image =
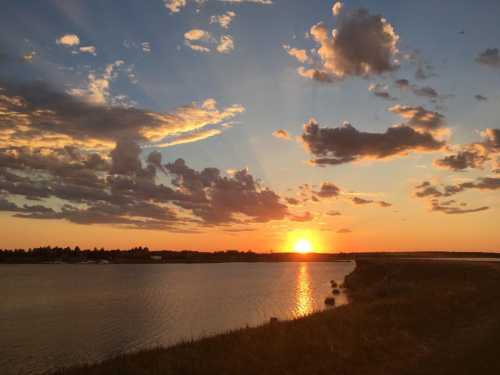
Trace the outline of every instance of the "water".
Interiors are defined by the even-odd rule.
[[[324,308],[324,298],[331,295],[330,280],[343,281],[345,275],[354,270],[354,262],[333,263],[255,263],[136,265],[0,265],[0,369],[4,375],[38,373],[59,367],[100,360],[126,352],[162,345],[171,345],[185,339],[194,338],[247,326],[253,326],[269,321],[270,317],[288,319],[305,315]],[[346,303],[345,294],[336,298],[339,304]]]

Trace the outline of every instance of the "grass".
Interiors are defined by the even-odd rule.
[[[325,311],[292,321],[275,323],[241,330],[167,348],[160,348],[122,356],[97,364],[59,370],[57,375],[162,374],[188,375],[261,374],[337,374],[341,375],[416,374],[450,375],[473,374],[500,374],[500,264],[474,262],[414,261],[378,260],[360,260],[356,269],[345,281],[354,302],[349,305]]]

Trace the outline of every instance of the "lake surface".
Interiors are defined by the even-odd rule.
[[[2,374],[30,374],[85,362],[94,362],[126,352],[157,346],[168,346],[184,340],[268,322],[270,318],[289,319],[302,316],[324,308],[324,299],[331,294],[330,279],[339,282],[356,267],[352,261],[331,263],[249,263],[129,265],[0,265],[0,368]],[[343,294],[336,298],[338,304],[347,303]]]

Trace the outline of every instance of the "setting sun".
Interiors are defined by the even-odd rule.
[[[301,239],[297,241],[294,246],[294,251],[300,253],[307,253],[311,252],[312,248],[311,243],[306,239]]]

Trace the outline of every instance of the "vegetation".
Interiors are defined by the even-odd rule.
[[[107,251],[103,248],[81,249],[77,246],[73,248],[45,246],[31,249],[0,249],[0,263],[83,263],[105,261],[113,263],[205,263],[228,262],[277,262],[300,261],[322,262],[327,261],[337,261],[370,258],[386,258],[390,257],[399,258],[403,257],[408,258],[458,257],[463,258],[485,257],[500,258],[500,253],[492,253],[442,252],[405,252],[383,253],[315,253],[303,254],[278,252],[260,253],[249,251],[230,250],[213,252],[184,250],[180,251],[163,250],[159,251],[151,251],[146,247],[139,246],[128,250],[112,249]],[[332,284],[333,289],[337,286]]]
[[[497,351],[500,345],[500,264],[476,262],[378,260],[359,260],[356,270],[344,281],[353,301],[348,305],[314,314],[304,318],[287,322],[276,322],[255,328],[249,328],[164,349],[160,348],[122,356],[99,364],[60,370],[57,375],[160,374],[192,375],[201,374],[354,374],[359,375],[418,374],[449,375],[472,374],[500,374],[500,358]]]

